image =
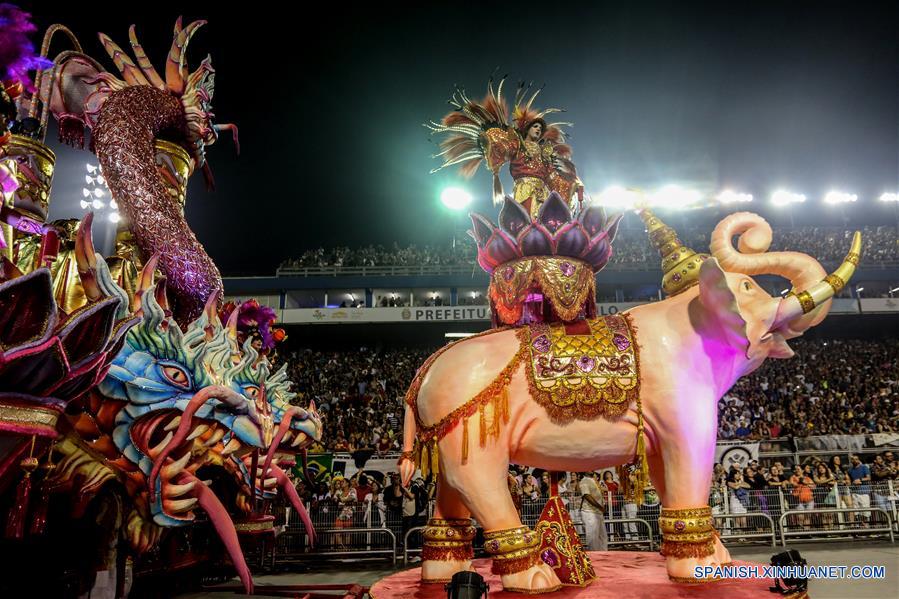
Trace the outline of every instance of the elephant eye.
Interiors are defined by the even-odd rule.
[[[750,282],[748,281],[744,281],[744,288],[746,291],[750,291],[752,290],[752,286]]]
[[[168,381],[179,387],[186,388],[189,386],[189,377],[185,370],[177,366],[171,365],[162,365],[162,373]]]
[[[248,385],[244,387],[245,394],[250,398],[254,400],[258,398],[260,391],[259,387],[254,385]]]

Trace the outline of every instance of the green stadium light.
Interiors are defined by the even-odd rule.
[[[467,207],[472,202],[472,196],[466,191],[460,188],[454,187],[450,187],[443,190],[440,197],[442,203],[448,208],[452,210],[461,210]]]

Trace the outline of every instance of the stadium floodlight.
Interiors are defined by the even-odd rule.
[[[90,185],[94,184],[94,178],[89,175],[85,175],[85,180],[86,184]]]
[[[899,202],[899,193],[891,193],[887,192],[882,194],[878,199],[882,202]]]
[[[673,184],[669,184],[661,188],[651,195],[650,202],[653,206],[676,209],[686,209],[697,203],[701,199],[701,195],[698,191],[684,188]]]
[[[89,190],[86,188],[82,188],[82,195],[85,197],[89,197],[91,194],[91,190]]]
[[[785,190],[776,190],[771,197],[771,203],[775,206],[787,206],[794,203],[802,203],[806,201],[806,196],[802,194],[790,192]]]
[[[440,197],[442,203],[448,208],[452,210],[460,210],[465,208],[472,202],[472,196],[466,191],[460,188],[454,187],[450,187],[443,190]]]
[[[95,199],[91,202],[92,206],[95,210],[99,210],[103,208],[105,204],[100,200],[99,199]]]
[[[118,212],[111,212],[108,217],[108,220],[113,223],[117,223],[121,220],[120,216]]]
[[[92,205],[88,202],[84,200],[80,200],[80,207],[84,210],[85,210]]]
[[[742,193],[735,192],[731,190],[724,190],[715,198],[722,204],[727,204],[748,203],[753,201],[753,197],[752,194]]]
[[[98,170],[98,166],[88,163],[87,162],[86,167],[88,173],[93,174],[97,172]]]
[[[118,210],[118,206],[116,201],[113,199],[111,199],[110,202],[110,208],[113,210]]]
[[[856,194],[852,194],[838,191],[830,191],[825,195],[824,200],[825,203],[833,205],[839,204],[856,202],[858,198]]]
[[[607,188],[597,195],[593,203],[605,207],[625,210],[634,209],[640,199],[642,194],[636,190],[626,189],[618,185],[614,185]]]

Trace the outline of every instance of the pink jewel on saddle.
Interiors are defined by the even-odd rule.
[[[619,334],[615,334],[613,337],[613,342],[616,347],[619,351],[625,351],[630,347],[631,343],[629,339],[623,335]]]
[[[677,520],[674,525],[674,529],[678,532],[682,532],[686,529],[686,525],[685,521],[681,520]]]
[[[565,261],[560,264],[560,269],[564,276],[569,277],[575,272],[575,266],[569,262]]]
[[[672,278],[672,279],[675,283],[680,282],[682,277],[681,276],[679,273],[675,273]]]
[[[545,334],[540,336],[533,340],[532,344],[535,350],[541,353],[544,353],[550,349],[551,343]]]
[[[500,547],[500,543],[495,540],[490,542],[490,546],[491,550],[496,551],[498,551]]]
[[[514,269],[511,267],[506,267],[503,271],[503,276],[506,281],[510,281],[513,278],[514,274]]]
[[[594,358],[587,356],[582,356],[577,362],[578,368],[584,372],[589,372],[593,370],[596,364],[596,360]]]
[[[541,558],[543,562],[552,567],[556,567],[558,563],[558,559],[556,553],[552,549],[546,548],[541,554]]]

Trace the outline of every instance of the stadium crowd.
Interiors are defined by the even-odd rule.
[[[826,341],[798,339],[790,342],[797,355],[788,360],[769,360],[754,373],[740,380],[719,402],[719,439],[761,439],[831,434],[899,432],[899,340],[838,340]],[[325,422],[324,444],[328,450],[349,451],[368,448],[382,453],[399,449],[404,410],[403,397],[415,372],[430,352],[416,349],[377,349],[361,347],[353,351],[331,352],[305,349],[287,355],[291,379],[304,400],[315,399]]]
[[[476,249],[473,239],[466,236],[457,239],[455,245],[419,247],[413,244],[402,248],[396,243],[390,248],[372,245],[356,249],[343,246],[329,249],[321,248],[307,251],[298,258],[285,260],[280,268],[388,266],[457,265],[469,266],[474,264]],[[827,227],[798,227],[790,229],[775,228],[771,249],[800,251],[811,255],[823,262],[835,262],[843,258],[851,240],[852,230]],[[614,255],[608,267],[645,265],[650,268],[655,267],[658,256],[649,244],[648,239],[641,228],[620,229],[614,244]],[[899,237],[895,226],[862,227],[863,242],[863,255],[866,262],[877,263],[899,261]],[[698,251],[707,250],[709,242],[709,229],[696,229],[678,231],[683,242]]]

